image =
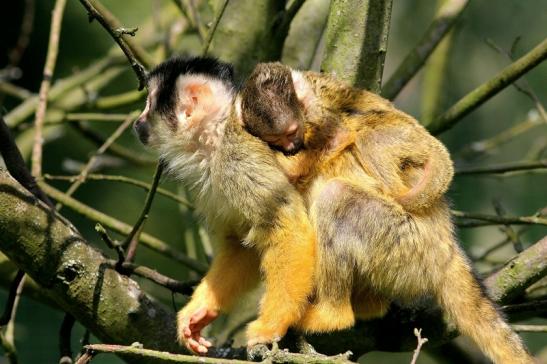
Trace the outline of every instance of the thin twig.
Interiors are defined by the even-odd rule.
[[[173,1],[183,15],[188,21],[191,27],[196,30],[199,37],[202,43],[203,43],[206,38],[206,32],[205,26],[202,22],[199,13],[195,7],[195,5],[192,0],[173,0]]]
[[[428,342],[428,338],[423,338],[421,337],[421,333],[422,329],[419,329],[415,328],[414,331],[414,335],[416,336],[417,340],[417,346],[414,352],[411,363],[409,364],[416,364],[421,348],[424,344]]]
[[[460,120],[469,113],[474,110],[527,72],[542,62],[547,56],[547,38],[525,55],[504,69],[493,78],[478,87],[463,97],[428,126],[429,131],[435,135],[439,134],[451,128]]]
[[[142,100],[145,95],[145,91],[134,90],[114,95],[100,97],[95,100],[92,105],[98,109],[104,109],[117,108],[123,106],[130,105],[138,101]]]
[[[35,116],[35,132],[34,143],[32,153],[32,176],[39,177],[42,173],[42,165],[43,125],[47,108],[47,101],[56,62],[58,51],[61,26],[66,0],[56,0],[52,15],[51,26],[47,54],[43,72],[43,77],[39,92],[39,101]]]
[[[77,360],[76,364],[86,364],[90,363],[95,356],[96,354],[97,353],[90,349],[91,350],[86,350],[82,356]]]
[[[483,260],[489,255],[495,251],[499,249],[512,242],[512,238],[508,236],[507,237],[498,243],[488,248],[480,255],[471,259],[474,261],[479,261]],[[521,228],[517,231],[515,233],[517,239],[520,239],[520,236],[527,231],[527,227],[522,227],[524,228]]]
[[[130,127],[132,123],[138,112],[133,112],[128,115],[123,123],[118,126],[118,127],[104,143],[101,147],[99,147],[86,164],[82,169],[76,180],[66,191],[66,195],[71,196],[80,186],[85,180],[87,175],[91,169],[94,165],[98,157],[106,151],[122,134],[126,129]],[[58,203],[56,207],[58,211],[62,208],[62,204]]]
[[[20,87],[8,82],[0,82],[0,94],[3,94],[11,96],[17,98],[21,100],[25,100],[33,96],[33,93],[24,88]]]
[[[48,95],[48,102],[51,103],[63,98],[66,103],[66,98],[76,98],[76,89],[84,84],[97,83],[97,79],[104,78],[104,73],[112,73],[112,69],[119,68],[111,66],[119,66],[124,59],[123,57],[111,55],[104,58],[94,63],[85,69],[69,77],[57,80],[51,89]],[[7,125],[13,128],[19,125],[35,112],[39,102],[39,96],[34,96],[29,98],[6,114],[5,118]]]
[[[114,231],[125,235],[130,233],[132,228],[131,226],[92,208],[56,189],[40,180],[39,185],[47,194],[58,201],[62,202],[64,206],[89,219],[94,222],[99,222],[106,227]],[[199,273],[206,273],[208,266],[203,263],[190,258],[176,250],[161,240],[143,232],[140,236],[140,241],[149,248],[165,256],[170,257],[193,270]]]
[[[219,10],[216,16],[212,26],[209,32],[206,39],[202,50],[202,54],[203,56],[207,55],[211,42],[222,17],[229,2],[229,0],[224,0],[224,1]]]
[[[508,315],[513,316],[523,316],[531,315],[535,316],[547,313],[547,300],[536,300],[532,301],[518,304],[514,304],[502,306],[502,310]]]
[[[25,4],[23,16],[21,23],[20,29],[18,33],[18,38],[14,47],[9,51],[8,55],[9,63],[11,67],[16,67],[19,63],[19,62],[28,46],[33,28],[34,19],[35,11],[35,0],[25,0]]]
[[[473,142],[463,147],[457,154],[466,159],[471,159],[479,157],[504,144],[513,140],[520,135],[529,130],[535,127],[543,124],[540,118],[539,113],[532,109],[528,114],[528,116],[524,122],[517,123],[493,136],[482,140]]]
[[[95,226],[95,231],[99,234],[101,238],[109,248],[115,250],[118,256],[118,261],[115,267],[121,267],[126,258],[125,257],[125,252],[121,244],[117,241],[111,239],[106,230],[99,222]]]
[[[532,332],[543,333],[547,333],[547,325],[533,325],[515,324],[510,326],[515,330],[513,331],[522,332]]]
[[[97,113],[68,113],[57,123],[68,122],[84,121],[101,122],[118,122],[127,120],[130,115],[126,114],[119,114]],[[54,124],[54,122],[51,122],[47,124]]]
[[[468,4],[468,0],[450,0],[439,9],[434,18],[431,24],[421,39],[412,49],[382,88],[382,96],[391,100],[395,98],[404,87],[418,72],[443,38],[448,34]]]
[[[127,46],[131,51],[139,62],[146,67],[152,67],[155,62],[152,56],[145,50],[141,44],[134,39],[134,35],[129,35],[121,34],[121,37]],[[100,0],[88,0],[95,9],[102,17],[108,25],[110,29],[117,33],[116,31],[124,28],[119,20],[102,4]]]
[[[476,226],[497,225],[517,225],[528,224],[547,225],[547,218],[542,217],[533,215],[531,216],[501,216],[484,214],[476,213],[471,213],[454,210],[452,210],[453,216],[461,218],[476,220],[480,220],[484,222],[483,225],[478,225]]]
[[[21,284],[24,284],[24,280],[25,274],[23,270],[18,270],[11,284],[8,296],[2,316],[0,318],[0,327],[6,326],[9,322],[13,316],[13,313],[16,306],[15,304]]]
[[[60,357],[59,364],[73,364],[72,356],[71,341],[72,329],[75,323],[75,319],[70,313],[66,313],[64,317],[60,328],[59,335],[59,347]]]
[[[9,341],[6,337],[6,336],[1,330],[0,332],[0,347],[3,349],[5,357],[7,358],[10,364],[19,364],[17,350],[15,346],[13,341]]]
[[[424,68],[422,80],[422,84],[420,112],[420,122],[425,126],[429,125],[433,119],[437,116],[446,96],[444,91],[448,73],[449,58],[453,49],[456,28],[454,25],[451,30],[447,33],[435,48],[431,54],[423,67]],[[436,0],[438,7],[437,11],[443,6],[454,0]]]
[[[149,166],[157,164],[157,159],[149,158],[140,156],[134,151],[121,145],[116,143],[112,143],[108,149],[108,153],[115,156],[119,157],[133,164],[141,166]],[[69,125],[72,127],[82,135],[98,146],[104,145],[107,139],[102,136],[91,128],[86,125],[82,123],[70,123]]]
[[[543,121],[547,123],[547,113],[544,108],[539,98],[532,89],[525,77],[517,82],[514,82],[513,85],[517,90],[525,95],[530,98],[535,105]],[[510,51],[508,52],[504,50],[500,47],[495,44],[490,38],[486,40],[487,44],[499,53],[505,56],[509,61],[513,62],[514,60],[513,54],[516,46],[521,38],[517,37],[514,41]]]
[[[486,257],[495,251],[507,245],[510,241],[509,237],[506,237],[506,238],[492,246],[488,248],[480,255],[472,258],[473,261],[476,262],[484,260]]]
[[[519,238],[519,234],[515,231],[511,225],[507,224],[500,228],[500,230],[505,233],[509,240],[512,244],[516,253],[521,253],[524,249],[522,243]],[[493,205],[497,215],[501,217],[506,215],[506,212],[499,200],[494,200]]]
[[[123,262],[120,267],[125,274],[133,274],[151,281],[170,290],[171,292],[178,293],[189,296],[193,293],[193,287],[197,285],[199,281],[182,282],[166,276],[148,267],[140,266],[130,262]],[[115,268],[118,263],[117,262],[113,264]]]
[[[173,293],[179,293],[190,296],[193,292],[193,287],[199,283],[199,281],[181,282],[166,276],[150,268],[134,264],[126,258],[125,252],[121,243],[112,239],[108,234],[105,228],[101,224],[97,223],[95,229],[109,248],[115,250],[118,256],[118,260],[112,263],[115,270],[122,274],[129,276],[133,274],[149,280],[168,289]]]
[[[146,81],[146,71],[144,67],[135,56],[135,47],[130,47],[124,33],[120,33],[118,29],[122,29],[119,25],[119,23],[113,21],[114,18],[112,14],[106,13],[106,9],[97,1],[93,1],[93,6],[89,0],[80,0],[80,3],[85,7],[88,12],[90,20],[96,19],[112,37],[126,56],[139,81],[138,89],[140,90],[144,88]]]
[[[138,218],[131,231],[127,236],[122,245],[126,250],[125,262],[132,262],[136,253],[136,248],[139,241],[139,236],[143,228],[149,212],[161,177],[163,172],[164,166],[162,162],[159,162],[154,173],[153,180],[151,187],[147,194],[143,208]]]
[[[18,364],[18,359],[17,350],[15,344],[15,317],[16,313],[19,303],[22,292],[25,284],[25,276],[18,282],[13,300],[12,307],[10,311],[10,317],[6,327],[5,332],[2,332],[0,326],[0,344],[3,348],[6,356],[11,364]]]
[[[457,169],[455,174],[458,176],[472,175],[483,174],[502,174],[510,172],[521,171],[527,171],[547,168],[547,159],[543,159],[538,161],[525,161],[513,162],[495,165],[491,165],[486,167],[482,167],[464,168]]]
[[[293,0],[290,5],[286,10],[286,11],[282,13],[282,17],[280,23],[277,27],[278,30],[284,32],[288,32],[290,25],[298,12],[304,4],[306,0]]]
[[[107,181],[118,182],[136,186],[142,188],[147,191],[150,191],[151,185],[145,182],[135,179],[120,175],[89,174],[88,173],[86,180],[87,181],[91,180],[96,181]],[[166,197],[174,201],[191,209],[195,208],[190,202],[176,194],[166,189],[158,187],[157,189],[157,193]],[[78,175],[72,176],[56,176],[47,174],[43,174],[43,178],[47,180],[61,180],[73,182],[77,179]]]

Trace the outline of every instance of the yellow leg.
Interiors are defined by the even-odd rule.
[[[328,332],[340,330],[348,328],[354,325],[355,321],[354,313],[351,304],[349,301],[345,302],[336,303],[330,302],[318,302],[320,303],[310,305],[299,322],[296,327],[300,330],[306,333],[311,333]]]
[[[307,217],[304,212],[299,216],[295,216],[294,212],[286,215],[280,210],[278,224],[279,228],[269,231],[264,241],[261,266],[265,280],[265,292],[262,300],[258,319],[249,325],[247,331],[248,345],[271,342],[280,339],[286,332],[288,328],[298,322],[308,302],[308,297],[311,293],[316,256],[315,255],[316,243],[315,234],[308,223]]]
[[[243,247],[237,242],[227,242],[215,258],[209,271],[198,286],[189,302],[177,315],[179,341],[194,352],[205,353],[210,345],[201,335],[201,330],[218,316],[219,312],[229,310],[236,299],[258,282],[259,272],[259,259],[255,251]]]

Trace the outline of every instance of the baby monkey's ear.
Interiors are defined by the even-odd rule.
[[[308,82],[304,77],[304,76],[300,71],[292,70],[291,74],[296,95],[298,100],[301,102],[305,109],[309,109],[315,101],[315,96],[311,87]]]

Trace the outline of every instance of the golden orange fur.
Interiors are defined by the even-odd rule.
[[[393,107],[390,102],[372,93],[355,89],[327,76],[315,73],[292,71],[292,78],[296,93],[304,109],[304,150],[291,157],[278,153],[277,158],[291,181],[304,196],[312,224],[317,232],[318,254],[316,265],[314,300],[296,327],[306,332],[328,332],[353,326],[356,317],[366,319],[383,316],[393,299],[409,302],[423,296],[434,296],[449,320],[464,334],[470,336],[495,363],[504,364],[533,362],[519,338],[509,327],[474,277],[469,262],[455,240],[449,209],[444,197],[453,176],[453,167],[447,149],[426,131],[416,120]],[[273,71],[282,67],[276,63]],[[261,72],[268,69],[262,65]]]

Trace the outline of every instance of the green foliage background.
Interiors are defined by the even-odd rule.
[[[445,109],[475,87],[493,76],[510,62],[486,44],[488,38],[504,49],[510,48],[516,37],[522,37],[517,47],[516,56],[520,56],[540,42],[546,35],[547,3],[543,0],[472,1],[456,26],[453,49],[449,59],[441,109]],[[530,100],[512,87],[508,88],[468,116],[452,130],[444,134],[441,139],[449,146],[458,165],[487,165],[492,163],[522,160],[533,144],[547,141],[547,126],[541,125],[496,150],[494,154],[469,162],[459,159],[458,151],[470,142],[483,139],[525,119],[534,106]],[[457,177],[449,193],[456,210],[494,213],[491,200],[499,198],[510,215],[529,215],[546,206],[547,174],[526,174],[508,178]],[[86,13],[78,1],[69,1],[65,12],[55,79],[74,73],[105,53],[113,44],[111,38],[95,23],[89,25]],[[63,314],[24,296],[17,316],[16,341],[22,363],[52,363],[58,361],[58,332]],[[425,31],[435,11],[434,1],[428,0],[394,1],[384,81]],[[107,182],[87,182],[75,195],[79,200],[128,223],[136,221],[145,196],[143,190]],[[38,0],[36,4],[36,18],[30,44],[20,65],[23,73],[17,84],[34,92],[38,91],[47,45],[52,0]],[[187,249],[184,240],[196,234],[187,228],[193,224],[189,214],[183,212],[170,200],[157,196],[145,229],[183,251]],[[86,161],[94,146],[66,127],[60,136],[45,146],[44,172],[54,174],[66,174],[66,160]],[[0,15],[0,69],[7,63],[6,54],[16,40],[23,7],[22,0],[3,3]],[[104,0],[104,4],[127,26],[139,24],[153,12],[153,8],[166,2],[157,0]],[[504,238],[496,226],[477,229],[459,231],[460,240],[470,255],[476,255]],[[407,86],[395,101],[398,107],[419,119],[422,94],[422,72]],[[186,270],[148,250],[140,248],[136,260],[180,280],[191,278]],[[75,224],[85,237],[110,254],[93,229],[94,224],[64,208],[63,213]],[[547,67],[544,63],[525,76],[542,101],[547,100]],[[136,87],[134,76],[128,66],[125,74],[100,93],[106,95],[126,91]],[[373,353],[364,357],[368,363],[404,363],[410,361],[411,353],[395,354]],[[532,352],[547,358],[546,334],[523,334]],[[153,170],[126,166],[114,172],[150,182]],[[545,234],[545,228],[531,227],[522,237],[525,247],[535,242]],[[171,297],[167,290],[142,282],[144,288],[170,305]],[[130,132],[120,140],[140,153],[145,153]],[[503,262],[514,254],[510,246],[491,256],[498,262]],[[18,103],[7,96],[2,106],[4,113],[9,111]],[[194,54],[200,51],[190,40],[180,51]],[[77,342],[84,330],[78,325],[73,333],[74,349],[80,348]],[[105,136],[114,129],[112,125],[101,125],[93,127]],[[119,359],[112,356],[101,356],[96,363],[119,363]],[[167,179],[161,185],[176,192],[176,185]],[[124,112],[143,107],[141,102],[119,111]],[[419,363],[433,362],[423,355]],[[479,271],[489,271],[489,266],[478,266]],[[5,301],[5,291],[0,291],[0,302]],[[184,301],[178,296],[176,302],[179,307]],[[67,184],[57,183],[58,187],[65,189]],[[0,356],[0,364],[8,362]]]

